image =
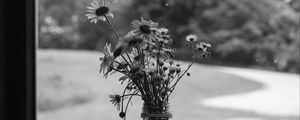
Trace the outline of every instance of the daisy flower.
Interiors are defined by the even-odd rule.
[[[120,109],[121,97],[122,96],[116,94],[114,95],[110,95],[108,96],[112,99],[109,101],[111,101],[113,105],[117,107],[118,111]]]
[[[112,11],[116,9],[116,0],[100,0],[96,1],[93,1],[90,6],[87,7],[87,13],[86,15],[88,19],[91,19],[91,23],[97,23],[99,19],[100,20],[101,20],[105,22],[106,20],[106,16],[109,16],[113,18],[113,14]]]
[[[149,75],[153,75],[156,71],[156,67],[153,65],[152,65],[148,66],[148,67],[143,69],[143,71],[144,71]],[[152,63],[155,64],[155,63],[156,62]]]
[[[157,35],[155,36],[156,40],[162,44],[170,44],[174,41],[170,38],[170,35],[166,35],[165,34],[161,35]],[[155,40],[154,39],[154,41],[155,41]]]
[[[143,47],[146,45],[146,40],[145,42],[144,38],[136,36],[127,35],[125,36],[120,38],[116,46],[116,48],[123,48],[122,51],[122,53],[126,52],[130,52],[129,53],[133,50],[132,48],[140,46]]]
[[[152,20],[148,21],[144,20],[145,19],[141,17],[141,21],[137,20],[135,20],[131,22],[133,28],[134,28],[133,32],[138,36],[141,36],[147,38],[153,38],[153,35],[152,30],[156,29],[156,28],[158,25],[158,23],[154,22],[150,21]]]
[[[134,46],[144,45],[145,43],[143,38],[135,37],[134,37],[130,39],[128,43],[130,45],[128,46],[136,47]]]
[[[111,50],[111,46],[110,44],[106,44],[106,46],[104,48],[104,57],[102,57],[101,56],[100,61],[102,61],[101,65],[100,66],[100,74],[101,72],[105,73],[105,70],[110,66],[111,66],[115,59],[113,56],[113,54]]]
[[[135,36],[136,35],[132,32],[134,31],[132,31],[128,32],[124,37],[119,38],[118,42],[116,46],[116,48],[122,47],[126,47],[126,49],[129,45],[128,44],[130,39],[128,38],[131,38]]]
[[[196,35],[189,35],[186,37],[186,41],[190,42],[194,42],[198,40],[196,39],[198,39]]]
[[[211,48],[211,44],[203,42],[199,42],[201,43],[197,43],[196,46],[196,50],[200,51],[196,53],[196,57],[198,57],[199,58],[200,57],[204,57],[209,56],[212,54],[209,52],[207,52],[207,50],[210,46]]]
[[[145,41],[144,38],[143,38],[139,36],[128,36],[130,37],[125,37],[124,40],[129,47],[132,47],[141,46],[145,45]]]
[[[211,47],[211,44],[203,42],[198,43],[196,45],[196,49],[200,51],[206,51],[207,49],[207,48]]]
[[[169,68],[169,73],[172,74],[176,72],[177,68],[178,67],[172,66]]]
[[[166,28],[161,28],[156,31],[160,32],[162,34],[166,34],[168,31],[168,29]]]

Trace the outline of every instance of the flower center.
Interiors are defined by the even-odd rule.
[[[104,6],[105,7],[101,7],[97,9],[96,8],[95,14],[98,16],[103,16],[109,12],[109,8]]]
[[[141,25],[139,29],[142,30],[140,31],[146,34],[150,34],[151,33],[150,26],[146,25]]]

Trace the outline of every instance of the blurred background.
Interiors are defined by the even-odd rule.
[[[161,27],[167,27],[174,40],[174,46],[177,50],[175,59],[186,64],[191,60],[191,54],[188,49],[184,47],[185,36],[189,34],[196,34],[201,40],[212,44],[212,56],[196,61],[200,64],[194,65],[191,70],[191,77],[183,79],[171,99],[171,110],[174,116],[171,120],[299,120],[299,91],[300,55],[299,51],[300,45],[300,25],[299,21],[300,5],[300,0],[150,0],[119,0],[118,10],[114,11],[115,17],[112,21],[121,35],[125,35],[131,29],[130,22],[141,17],[152,20],[159,23]],[[106,43],[116,43],[114,35],[107,23],[91,24],[85,16],[86,8],[93,0],[38,0],[38,28],[37,71],[37,112],[38,120],[118,120],[118,112],[109,101],[108,94],[120,93],[122,88],[117,81],[117,75],[105,80],[98,72],[100,63],[99,59],[102,55],[101,51]],[[138,97],[130,109],[128,115],[129,120],[139,119],[141,108]]]

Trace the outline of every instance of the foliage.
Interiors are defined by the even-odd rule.
[[[178,49],[178,53],[174,54],[176,58],[190,60],[188,49],[184,47],[184,40],[185,35],[192,32],[201,37],[203,41],[209,41],[215,48],[212,52],[213,56],[207,61],[199,61],[211,64],[223,65],[246,66],[253,66],[281,71],[300,73],[299,52],[300,41],[299,28],[299,0],[291,0],[288,4],[282,0],[226,0],[222,1],[218,0],[190,0],[186,1],[178,0],[131,0],[131,3],[127,0],[121,0],[122,5],[120,5],[119,10],[115,12],[116,16],[112,21],[119,27],[117,31],[125,35],[129,28],[126,23],[131,22],[130,18],[136,18],[140,16],[158,21],[166,27],[168,27],[173,36],[179,40],[174,41],[174,47]],[[56,0],[39,0],[39,45],[43,48],[64,48],[79,49],[100,50],[108,42],[117,43],[111,38],[114,38],[113,34],[105,30],[107,24],[90,25],[87,21],[82,10],[91,1],[77,0],[66,0],[62,1]],[[42,32],[42,27],[51,26],[45,22],[47,17],[51,17],[56,23],[56,27],[68,30],[61,33],[49,32]]]
[[[214,54],[211,58],[212,64],[220,64],[224,65],[228,64],[242,66],[256,66],[283,71],[295,72],[299,72],[300,63],[299,62],[299,43],[300,39],[299,34],[299,14],[295,11],[286,3],[282,1],[270,0],[228,0],[224,1],[216,0],[191,0],[187,1],[175,0],[157,0],[153,1],[143,0],[135,0],[132,6],[136,9],[134,14],[143,16],[147,18],[156,18],[153,20],[162,21],[165,26],[170,28],[170,31],[175,32],[175,37],[179,38],[183,38],[185,33],[193,31],[206,41],[215,40],[211,43],[216,47],[212,54]],[[182,44],[182,41],[175,41],[176,46],[181,48]],[[186,54],[188,52],[182,52],[182,54]]]
[[[75,0],[39,0],[39,47],[44,48],[53,48],[76,49],[80,49],[99,50],[112,38],[112,34],[111,34],[104,29],[105,25],[99,25],[95,26],[88,23],[86,18],[84,17],[85,11],[82,11],[90,1],[79,0],[73,1]]]

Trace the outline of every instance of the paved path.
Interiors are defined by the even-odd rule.
[[[206,120],[272,120],[274,119],[269,119],[264,116],[254,115],[249,115],[247,111],[255,111],[261,113],[267,113],[273,109],[279,111],[280,115],[289,108],[293,108],[286,113],[297,113],[297,109],[299,112],[299,81],[294,79],[300,76],[277,73],[261,71],[221,67],[209,67],[195,65],[192,68],[190,80],[181,83],[181,87],[177,87],[178,91],[174,95],[174,103],[180,103],[185,104],[184,106],[180,104],[172,106],[172,112],[176,116],[171,120],[185,120],[187,117],[190,120],[198,120],[202,118]],[[98,74],[99,64],[98,58],[100,53],[87,51],[66,51],[48,50],[43,52],[39,52],[40,61],[45,63],[38,65],[42,68],[48,68],[39,74],[44,75],[62,75],[64,80],[84,86],[85,90],[92,91],[94,99],[88,103],[72,106],[63,107],[63,108],[51,111],[37,113],[37,120],[119,120],[118,113],[114,107],[110,104],[107,104],[109,100],[108,94],[113,93],[118,93],[122,88],[117,80],[118,76],[111,76],[109,79],[105,80]],[[239,95],[230,94],[226,96],[204,100],[206,106],[230,108],[241,110],[246,110],[246,114],[225,109],[212,109],[208,107],[204,107],[196,100],[200,97],[191,93],[205,90],[208,85],[216,88],[215,93],[220,92],[216,89],[223,86],[227,91],[229,87],[220,82],[216,82],[219,80],[226,80],[222,77],[213,75],[223,72],[255,80],[266,85],[264,89]],[[138,102],[134,102],[134,106],[130,108],[128,120],[139,120],[141,111],[141,101]],[[255,77],[255,75],[260,75],[275,77],[269,80],[269,78],[260,80]],[[296,118],[287,119],[283,118],[277,118],[273,120],[299,120]],[[183,95],[187,98],[191,99],[187,102],[179,95]],[[210,83],[204,79],[217,80],[217,81]],[[205,74],[205,76],[197,76],[197,73]],[[247,83],[253,81],[241,80]],[[198,79],[205,80],[200,82],[196,80]],[[202,86],[198,84],[202,82]],[[241,85],[239,84],[231,84],[234,85]],[[191,112],[187,110],[192,109]]]
[[[255,81],[263,83],[265,85],[262,89],[242,94],[231,95],[227,95],[214,98],[210,98],[200,102],[205,106],[221,108],[227,108],[254,112],[262,114],[270,115],[287,116],[299,116],[299,98],[300,94],[299,89],[299,75],[274,72],[237,68],[222,67],[220,68],[223,72],[231,74],[249,79]]]

